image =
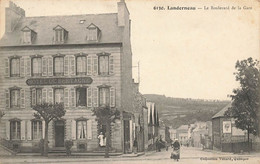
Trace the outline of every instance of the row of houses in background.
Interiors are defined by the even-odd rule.
[[[202,148],[213,149],[228,152],[235,152],[248,151],[249,148],[253,150],[260,150],[259,143],[259,138],[254,136],[250,134],[250,143],[248,146],[247,132],[236,127],[235,124],[235,119],[224,115],[225,113],[232,104],[229,104],[213,116],[211,121],[203,122],[195,122],[194,124],[186,125],[182,125],[176,129],[170,128],[169,131],[171,140],[178,139],[182,145]]]
[[[54,103],[64,103],[66,112],[65,116],[58,120],[52,120],[49,125],[48,137],[50,150],[62,150],[66,140],[73,140],[72,152],[101,152],[105,149],[100,148],[98,134],[105,133],[106,125],[96,121],[91,110],[96,107],[107,106],[120,110],[122,116],[111,126],[111,151],[126,153],[132,153],[134,140],[138,142],[138,151],[144,151],[149,145],[153,143],[158,134],[159,118],[155,103],[147,102],[139,91],[139,84],[132,81],[132,54],[130,38],[130,25],[129,12],[125,2],[122,0],[116,4],[118,8],[118,13],[59,16],[26,17],[23,9],[11,2],[5,11],[5,33],[0,42],[0,59],[2,63],[0,70],[0,109],[6,114],[1,119],[0,128],[1,145],[16,150],[26,152],[39,151],[39,142],[44,136],[44,120],[34,118],[32,106],[43,102]]]

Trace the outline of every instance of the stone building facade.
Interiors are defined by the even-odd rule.
[[[125,143],[134,140],[131,136],[134,119],[132,102],[134,101],[132,91],[133,87],[132,76],[132,56],[130,38],[130,25],[129,12],[124,1],[117,2],[118,8],[118,13],[61,16],[25,17],[25,11],[11,2],[6,10],[5,33],[0,42],[0,59],[2,63],[0,70],[0,91],[1,97],[0,110],[4,110],[5,114],[1,121],[1,126],[0,135],[3,142],[10,142],[13,147],[18,147],[24,151],[35,151],[38,147],[39,141],[44,135],[44,121],[35,119],[33,113],[32,106],[43,102],[54,103],[60,102],[64,104],[66,112],[65,116],[59,120],[54,120],[50,122],[48,136],[50,149],[54,149],[58,147],[64,147],[65,140],[73,140],[74,144],[71,150],[87,152],[98,150],[98,134],[105,131],[105,125],[98,124],[93,115],[91,110],[95,107],[107,105],[121,110],[121,117],[112,127],[112,150],[119,152],[127,152]]]

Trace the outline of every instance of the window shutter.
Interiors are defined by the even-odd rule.
[[[25,121],[23,119],[21,122],[21,140],[25,140]]]
[[[26,76],[31,76],[31,59],[32,58],[28,57],[24,59],[26,59],[25,63],[26,61]]]
[[[6,140],[10,140],[10,122],[8,120],[6,123]]]
[[[93,56],[93,74],[96,75],[98,74],[98,57],[97,56]]]
[[[92,73],[92,57],[91,56],[87,56],[87,75],[91,75]]]
[[[69,56],[65,56],[64,59],[64,75],[67,76],[69,75]]]
[[[42,101],[46,103],[47,101],[47,90],[48,89],[44,88],[42,90]]]
[[[42,121],[42,137],[44,140],[45,136],[45,121]]]
[[[4,61],[5,71],[5,77],[10,77],[10,65],[9,61],[10,61],[7,57]]]
[[[69,107],[69,90],[70,89],[66,88],[64,90],[64,101],[65,103],[64,102],[65,107]]]
[[[49,103],[53,103],[53,90],[54,89],[50,88],[48,90],[48,101]]]
[[[72,134],[71,135],[72,140],[75,140],[76,138],[76,121],[74,120],[72,120],[71,125],[71,130]]]
[[[24,58],[21,58],[20,63],[20,76],[23,77],[25,76],[25,63]]]
[[[70,56],[70,73],[71,75],[75,75],[75,56]]]
[[[32,106],[36,105],[36,89],[34,87],[32,90],[32,96],[31,94],[32,100],[32,105],[31,103]]]
[[[88,139],[92,139],[92,120],[87,120],[87,137]]]
[[[9,89],[5,89],[5,93],[6,107],[9,108],[10,106],[10,93]]]
[[[87,105],[88,107],[92,107],[92,88],[88,87],[87,90]]]
[[[70,93],[71,98],[70,96],[71,103],[70,101],[70,103],[72,107],[75,107],[76,105],[75,100],[76,100],[75,96],[76,98],[75,92],[75,88],[71,88]]]
[[[47,76],[48,64],[48,58],[47,57],[43,57],[42,60],[42,76]]]
[[[113,56],[109,56],[109,74],[113,74],[114,72],[114,57]]]
[[[21,103],[21,108],[25,108],[25,91],[26,90],[22,89],[21,88],[20,95],[21,99],[20,97]]]
[[[112,87],[110,89],[110,105],[111,107],[115,107],[115,89],[116,88]]]
[[[32,138],[31,130],[32,128],[31,123],[32,122],[28,120],[27,123],[27,140],[31,140]]]
[[[93,88],[93,93],[92,91],[93,97],[93,105],[94,107],[98,107],[98,88]]]
[[[52,57],[48,57],[48,76],[53,76],[53,58]]]

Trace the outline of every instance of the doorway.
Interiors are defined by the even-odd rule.
[[[55,146],[58,147],[64,147],[64,121],[60,120],[56,121],[55,122]]]
[[[130,153],[130,125],[129,120],[124,120],[124,153]]]

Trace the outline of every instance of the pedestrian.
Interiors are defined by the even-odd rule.
[[[178,140],[179,139],[175,139],[175,141],[176,142],[172,143],[171,147],[172,145],[173,151],[171,155],[171,159],[172,158],[175,160],[179,161],[180,157],[180,144]]]

